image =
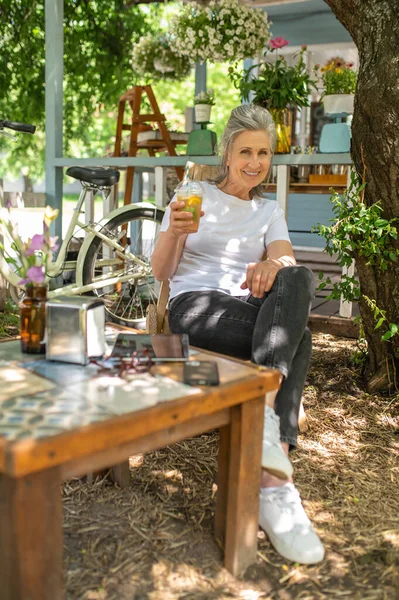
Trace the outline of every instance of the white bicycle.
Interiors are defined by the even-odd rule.
[[[71,167],[66,170],[67,175],[80,181],[82,188],[64,239],[55,260],[48,266],[46,274],[50,282],[65,271],[76,270],[76,283],[52,289],[48,293],[48,297],[85,294],[98,296],[103,299],[108,317],[115,322],[140,329],[145,327],[147,305],[156,303],[159,287],[152,274],[150,260],[158,237],[164,209],[145,202],[121,207],[112,211],[98,222],[86,223],[79,219],[84,210],[84,204],[88,191],[94,194],[101,192],[105,201],[119,180],[119,171],[110,168],[90,167]],[[4,255],[0,250],[0,272],[10,285],[21,289],[19,282],[21,278],[8,264]],[[86,236],[80,248],[76,261],[66,261],[69,242],[79,230],[85,232]],[[34,133],[34,126],[4,120],[0,120],[0,133],[14,140],[14,136],[4,131],[4,127],[19,132]]]

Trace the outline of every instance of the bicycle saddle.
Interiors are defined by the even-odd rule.
[[[118,183],[120,176],[119,171],[110,168],[94,167],[82,167],[74,166],[68,168],[66,172],[67,175],[78,180],[101,187],[110,187]]]

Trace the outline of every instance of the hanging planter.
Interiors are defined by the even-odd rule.
[[[191,59],[179,56],[174,49],[174,44],[168,34],[160,34],[156,35],[148,34],[137,43],[133,47],[131,64],[134,72],[146,81],[154,81],[167,79],[176,81],[184,79],[189,76],[193,63]]]
[[[270,38],[268,18],[266,12],[241,3],[237,0],[212,0],[205,6],[191,2],[181,7],[180,12],[171,20],[170,31],[174,44],[174,50],[180,56],[196,62],[208,61],[213,62],[236,62],[258,55],[266,45]]]
[[[175,70],[174,69],[172,65],[166,63],[159,58],[157,58],[153,60],[154,69],[160,73],[171,73]]]

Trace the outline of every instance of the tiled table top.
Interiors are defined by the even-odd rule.
[[[20,340],[16,340],[0,344],[0,384],[3,388],[0,398],[0,436],[9,441],[20,441],[28,438],[35,439],[45,438],[119,415],[144,409],[159,403],[200,392],[199,388],[192,388],[181,383],[159,375],[134,375],[126,379],[115,377],[96,375],[98,369],[93,365],[84,366],[48,361],[43,358],[20,353]],[[37,393],[29,393],[33,383],[37,386]],[[112,338],[108,340],[112,346]]]

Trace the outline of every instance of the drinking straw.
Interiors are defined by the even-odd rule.
[[[189,161],[187,161],[185,167],[183,179],[183,184],[186,185],[188,184],[189,178],[189,170],[194,164],[193,162]]]

